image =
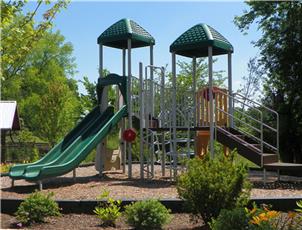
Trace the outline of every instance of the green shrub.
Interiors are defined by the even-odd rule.
[[[38,192],[37,191],[33,193],[20,204],[16,213],[17,220],[25,224],[30,224],[34,222],[38,223],[43,222],[44,222],[44,218],[50,216],[59,216],[60,214],[58,204],[52,199],[53,193],[49,193],[46,195],[42,194],[44,193]]]
[[[249,229],[249,219],[245,210],[246,209],[239,207],[241,208],[237,208],[230,210],[223,209],[216,220],[212,220],[212,222],[210,225],[212,230],[240,230]]]
[[[250,185],[247,179],[247,168],[242,164],[235,164],[233,160],[235,152],[232,152],[228,158],[224,157],[223,154],[218,155],[213,159],[210,160],[208,156],[201,160],[196,158],[188,161],[188,170],[177,178],[177,188],[179,196],[184,199],[188,207],[193,214],[201,216],[206,224],[213,218],[217,218],[221,209],[233,209],[237,207],[246,205],[248,201],[250,192]]]
[[[157,200],[146,200],[144,201],[138,201],[130,205],[126,206],[125,210],[125,214],[127,222],[130,225],[137,229],[159,229],[165,224],[169,222],[171,218],[170,215],[170,210],[169,210]]]
[[[115,200],[109,197],[109,193],[108,191],[104,191],[98,198],[99,199],[107,199],[107,201],[106,203],[100,202],[99,206],[97,207],[93,210],[97,217],[102,220],[103,224],[103,226],[115,226],[115,223],[117,219],[121,214],[120,209],[121,211],[121,200]]]

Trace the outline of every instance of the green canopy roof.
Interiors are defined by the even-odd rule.
[[[97,40],[98,44],[101,44],[107,46],[121,49],[125,48],[126,50],[127,46],[127,39],[131,39],[132,43],[131,44],[132,48],[143,47],[153,45],[155,44],[155,39],[143,28],[142,27],[132,20],[128,19],[122,19],[111,26],[107,29],[99,36]]]
[[[203,24],[198,24],[194,26],[185,32],[176,39],[170,46],[170,52],[174,52],[180,55],[190,57],[208,57],[208,47],[211,46],[213,47],[213,55],[217,55],[226,54],[233,51],[233,47],[230,42],[217,31],[211,27],[207,25],[202,23]]]

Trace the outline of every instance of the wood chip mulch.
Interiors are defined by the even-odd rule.
[[[120,171],[107,172],[101,179],[93,166],[77,168],[76,173],[77,177],[75,182],[72,177],[72,172],[60,177],[54,178],[47,181],[43,182],[43,192],[54,192],[54,199],[78,200],[95,199],[105,190],[109,191],[111,197],[120,199],[127,198],[135,199],[154,198],[161,199],[170,198],[178,198],[175,182],[171,181],[166,177],[161,177],[160,166],[155,166],[155,177],[151,180],[139,180],[139,165],[133,165],[133,178],[128,180],[127,171],[125,174]],[[262,171],[253,171],[249,173],[249,178],[253,185],[251,193],[251,197],[302,197],[302,178],[297,177],[281,176],[281,182],[277,182],[277,175],[272,172],[267,172],[267,183],[263,185],[262,175]],[[29,194],[39,188],[35,183],[30,183],[23,180],[15,181],[15,187],[11,188],[11,179],[8,177],[0,177],[1,193],[1,197],[6,198],[24,198]],[[169,172],[167,169],[167,176],[169,176]]]

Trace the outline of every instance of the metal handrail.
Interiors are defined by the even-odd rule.
[[[277,151],[277,148],[268,143],[263,140],[260,139],[262,138],[259,138],[241,129],[240,128],[241,132],[242,132],[255,139],[261,143],[262,141],[263,145],[265,145]],[[216,107],[215,108],[224,113],[234,118],[239,120],[240,122],[245,124],[249,126],[250,126],[249,124],[242,121],[229,113],[222,110]],[[258,129],[253,127],[252,125],[251,128],[257,131],[261,134],[262,133],[261,130]],[[261,152],[263,153],[263,146]]]
[[[260,133],[260,139],[251,134],[247,134],[250,136],[254,138],[258,141],[259,141],[261,146],[261,150],[262,154],[265,150],[263,149],[264,145],[276,151],[279,157],[279,116],[277,112],[263,105],[248,98],[246,98],[242,95],[238,93],[235,93],[231,95],[224,92],[220,90],[215,91],[226,96],[230,99],[250,108],[256,111],[261,115],[260,119],[257,119],[245,113],[244,112],[234,108],[234,111],[236,111],[248,118],[256,122],[261,125],[261,128],[259,129],[243,121],[231,114],[215,106],[215,109],[226,114],[232,118]],[[254,104],[262,107],[272,113],[276,114],[277,122],[277,127],[275,128],[263,122],[263,111],[260,110],[242,101],[244,98],[249,102],[255,103]],[[276,133],[277,137],[277,140],[276,147],[268,143],[263,140],[263,129],[266,128]],[[239,96],[241,98],[236,98],[235,96]]]
[[[244,99],[249,101],[268,110],[273,113],[274,113],[278,116],[279,116],[277,112],[276,111],[261,104],[248,98],[243,95],[236,92],[234,93],[233,94],[233,95],[237,95],[243,98]]]
[[[222,91],[218,89],[216,92],[218,92],[237,101],[246,106],[250,108],[255,110],[256,111],[260,113],[258,114],[262,114],[262,111],[254,107],[249,105],[246,103],[241,102],[241,101],[233,96]]]
[[[259,124],[260,124],[262,123],[258,120],[252,117],[241,111],[237,109],[233,108],[233,110],[238,112],[246,117],[247,117],[256,122]]]
[[[276,116],[276,129],[272,129],[274,127],[267,126],[269,125],[263,124],[268,128],[270,128],[271,130],[276,132],[276,136],[277,141],[276,145],[277,153],[278,157],[280,157],[279,148],[279,116],[278,112],[264,105],[250,99],[239,93],[233,93],[233,95],[237,95],[245,100],[246,100],[265,109],[270,112],[275,114]]]
[[[216,107],[216,109],[217,109],[225,114],[226,114],[237,120],[253,129],[258,132],[261,133],[261,130],[256,128],[253,126],[252,126],[249,124],[243,121],[227,112],[226,112],[223,110]]]

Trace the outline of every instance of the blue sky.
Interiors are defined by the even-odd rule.
[[[97,37],[107,28],[117,21],[123,18],[129,18],[135,21],[147,30],[156,40],[154,51],[155,65],[162,66],[168,64],[168,70],[171,71],[171,55],[169,52],[169,46],[178,36],[194,25],[200,23],[206,23],[216,29],[230,41],[234,47],[233,62],[233,83],[235,90],[239,87],[242,76],[247,74],[247,63],[250,58],[256,56],[260,51],[251,44],[251,40],[256,40],[260,37],[261,33],[252,27],[248,35],[243,35],[234,25],[233,20],[235,15],[242,15],[243,11],[247,6],[242,2],[232,2],[222,1],[218,2],[200,1],[183,2],[179,1],[174,2],[170,1],[163,2],[155,1],[150,2],[136,1],[129,2],[125,1],[118,2],[92,1],[88,2],[74,1],[55,18],[55,30],[60,30],[65,37],[67,42],[71,42],[73,44],[78,73],[75,78],[78,80],[87,75],[91,81],[96,81],[98,76],[98,54]],[[121,74],[121,51],[116,49],[109,48],[105,48],[104,53],[104,66],[111,72]],[[140,48],[133,51],[133,62],[132,66],[133,74],[137,76],[138,70],[138,62],[141,61],[145,64],[148,64],[149,48]],[[218,56],[218,61],[214,66],[214,70],[227,70],[227,60],[225,56]],[[29,2],[27,9],[30,9],[36,4],[33,2]]]

